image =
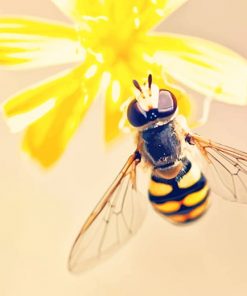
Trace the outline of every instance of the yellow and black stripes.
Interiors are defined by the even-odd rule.
[[[201,216],[207,208],[209,191],[210,191],[206,179],[196,164],[192,163],[187,159],[183,159],[183,168],[175,178],[171,179],[160,178],[153,174],[151,178],[149,189],[149,198],[155,210],[164,215],[172,221],[179,223],[183,223],[191,221]]]

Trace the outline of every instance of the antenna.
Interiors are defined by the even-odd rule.
[[[148,76],[148,86],[151,91],[152,80],[152,76],[150,73]]]
[[[142,93],[143,93],[143,92],[137,80],[133,80],[133,83],[136,88]]]

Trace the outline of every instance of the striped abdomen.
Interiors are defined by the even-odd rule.
[[[165,179],[152,174],[149,189],[149,198],[155,210],[169,218],[172,222],[183,223],[191,221],[201,216],[206,210],[208,202],[209,188],[207,184],[207,180],[201,172],[199,168],[195,163],[191,163],[189,160],[185,159],[184,164],[182,169],[176,177],[172,179]]]

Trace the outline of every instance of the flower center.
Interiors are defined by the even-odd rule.
[[[135,47],[138,42],[138,37],[140,33],[138,30],[132,30],[130,31],[125,28],[123,23],[122,27],[116,26],[113,24],[102,20],[101,22],[90,24],[90,28],[88,25],[88,30],[85,30],[85,26],[79,29],[78,31],[81,44],[86,50],[89,54],[95,55],[99,62],[103,62],[109,66],[113,66],[117,62],[120,60],[127,62],[134,56]]]

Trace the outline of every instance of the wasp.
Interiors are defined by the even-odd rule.
[[[210,193],[211,189],[227,200],[245,203],[247,199],[247,153],[215,142],[190,131],[187,126],[185,118],[178,114],[178,107],[176,98],[172,92],[167,89],[161,89],[156,85],[152,83],[152,76],[149,75],[146,83],[141,87],[137,81],[133,80],[134,85],[137,90],[137,94],[127,107],[127,117],[129,122],[137,131],[137,148],[129,157],[120,172],[94,209],[82,227],[73,245],[69,258],[69,270],[76,272],[81,271],[96,264],[99,259],[105,258],[132,236],[139,228],[143,219],[145,210],[142,201],[142,196],[137,189],[136,176],[136,169],[141,162],[146,163],[151,169],[150,183],[148,191],[149,199],[155,211],[172,222],[178,224],[189,223],[201,217],[208,208]],[[213,181],[210,185],[194,155],[201,155],[213,175]]]

